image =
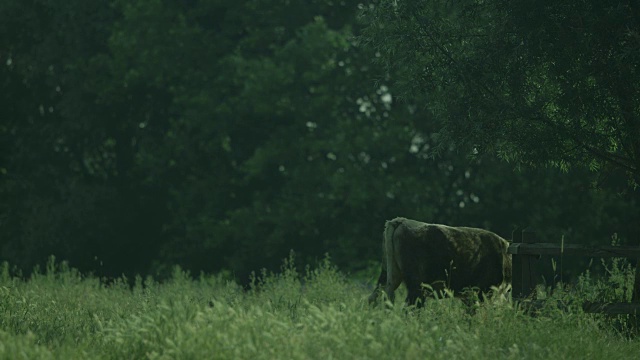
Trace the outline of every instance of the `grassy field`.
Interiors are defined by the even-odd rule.
[[[369,307],[365,302],[370,290],[346,277],[326,262],[299,275],[287,261],[280,274],[263,274],[256,278],[251,289],[245,292],[234,283],[215,276],[204,276],[194,279],[177,269],[170,281],[160,284],[150,279],[136,279],[133,290],[122,280],[105,287],[98,279],[84,276],[62,264],[51,263],[44,273],[35,275],[26,281],[10,276],[5,263],[0,278],[0,359],[411,359],[488,359],[492,358],[537,359],[634,359],[640,354],[640,338],[631,336],[626,326],[628,316],[608,317],[583,313],[576,304],[576,297],[627,296],[615,287],[628,279],[628,272],[618,269],[606,281],[593,281],[586,275],[573,290],[556,291],[549,306],[538,311],[533,316],[509,299],[495,298],[468,308],[456,299],[429,300],[421,310],[398,305],[388,310],[385,306]]]

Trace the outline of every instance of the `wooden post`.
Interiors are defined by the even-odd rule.
[[[635,261],[636,270],[635,271],[635,275],[632,293],[632,302],[640,302],[640,258],[636,258]]]
[[[640,256],[636,256],[632,261],[632,266],[635,259],[635,264],[636,268],[635,271],[634,282],[632,292],[632,302],[640,302]],[[640,191],[636,188],[631,195],[634,200],[640,201]],[[640,183],[640,174],[636,172],[634,179],[636,185]],[[640,326],[640,313],[638,313],[638,317],[636,317],[636,324]],[[636,239],[636,244],[634,245],[640,246],[640,239]]]
[[[537,277],[534,265],[533,263],[534,257],[533,255],[520,255],[522,259],[521,265],[522,267],[522,278],[521,282],[522,290],[522,296],[526,297],[531,295],[536,286]],[[535,233],[529,230],[522,230],[522,243],[535,243]]]
[[[512,231],[511,242],[509,246],[508,252],[512,255],[512,293],[514,297],[520,298],[524,297],[524,290],[522,284],[522,256],[519,255],[517,251],[522,241],[521,235],[521,231]]]

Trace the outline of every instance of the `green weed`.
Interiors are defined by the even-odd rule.
[[[370,307],[365,300],[371,291],[343,274],[326,258],[315,267],[308,267],[300,275],[290,255],[279,273],[262,272],[254,277],[251,288],[245,291],[225,275],[195,277],[177,267],[168,281],[159,283],[150,278],[135,278],[131,287],[125,279],[116,280],[107,286],[94,277],[84,276],[63,263],[50,262],[44,274],[36,273],[27,281],[12,275],[7,264],[0,266],[0,358],[49,359],[324,359],[332,358],[353,359],[401,358],[416,359],[505,359],[594,358],[625,359],[636,357],[640,348],[640,339],[623,335],[621,322],[605,316],[584,313],[578,305],[582,299],[626,299],[630,267],[620,262],[608,263],[609,275],[604,279],[594,279],[587,271],[574,287],[558,286],[552,291],[540,290],[548,302],[533,314],[503,294],[469,305],[455,298],[428,299],[422,308],[407,307],[400,301],[393,307]]]

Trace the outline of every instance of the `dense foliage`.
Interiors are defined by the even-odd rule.
[[[609,82],[601,83],[600,73],[582,77],[582,71],[614,57],[619,65],[638,54],[601,50],[602,61],[570,56],[621,27],[593,26],[580,42],[568,36],[566,52],[529,49],[514,59],[506,38],[508,24],[521,22],[508,16],[505,23],[488,22],[470,49],[467,40],[446,47],[463,55],[473,77],[486,76],[482,83],[501,95],[499,103],[465,87],[440,54],[413,44],[425,17],[436,13],[397,2],[398,8],[358,5],[357,1],[168,0],[102,1],[4,0],[0,5],[0,259],[27,270],[54,254],[81,270],[103,276],[170,275],[173,263],[197,273],[227,270],[244,283],[253,269],[275,269],[292,248],[306,264],[329,252],[338,266],[354,273],[379,260],[383,221],[400,215],[431,222],[486,227],[509,239],[514,231],[533,227],[546,241],[608,244],[614,232],[622,242],[639,237],[637,193],[619,195],[627,180],[624,173],[589,172],[579,165],[597,164],[573,154],[551,160],[576,167],[568,174],[546,167],[513,171],[511,165],[485,157],[470,158],[458,141],[443,143],[442,121],[459,119],[446,128],[452,131],[478,121],[474,131],[461,131],[479,144],[525,139],[528,148],[503,148],[504,159],[521,159],[539,144],[542,155],[565,154],[561,148],[547,146],[540,139],[550,133],[565,140],[563,132],[546,132],[532,137],[527,129],[539,127],[520,115],[506,122],[499,112],[513,113],[501,103],[539,108],[538,115],[569,126],[591,124],[565,138],[568,143],[598,129],[591,144],[618,156],[633,137],[607,139],[626,111],[612,84],[622,80],[632,105],[637,99],[634,66],[613,71]],[[377,43],[374,39],[382,24],[404,41]],[[487,1],[481,13],[498,19],[507,9]],[[576,70],[565,74],[546,73],[556,52],[568,62],[553,71]],[[433,63],[429,78],[448,82],[428,87],[419,73],[426,63]],[[475,132],[493,118],[500,132]],[[364,17],[357,21],[358,8],[372,10],[381,18]],[[457,26],[447,16],[433,26]],[[533,19],[541,19],[558,9],[550,7]],[[570,94],[564,78],[578,86]],[[631,37],[616,40],[626,46],[633,43]],[[490,45],[497,55],[480,52]],[[531,33],[525,45],[540,37]],[[614,13],[601,21],[617,21]],[[478,56],[493,62],[482,66]],[[517,61],[504,67],[503,59]],[[517,71],[531,71],[527,78]]]
[[[640,21],[638,4],[633,1],[557,1],[545,3],[496,0],[445,2],[421,2],[381,0],[364,13],[367,20],[367,39],[380,54],[387,69],[398,76],[396,83],[406,97],[423,105],[432,121],[441,123],[442,134],[469,152],[494,153],[505,159],[530,164],[551,163],[564,168],[587,165],[596,170],[606,166],[626,172],[631,181],[640,181],[640,54]]]

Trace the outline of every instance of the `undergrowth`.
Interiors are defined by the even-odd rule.
[[[10,275],[8,265],[3,265],[0,274],[0,359],[318,359],[337,358],[352,359],[401,358],[415,359],[558,358],[592,358],[627,359],[636,357],[640,348],[640,341],[621,328],[619,319],[584,313],[577,304],[584,299],[620,299],[628,297],[628,266],[619,262],[608,263],[609,276],[599,281],[586,272],[574,287],[560,286],[552,292],[541,291],[550,301],[545,309],[532,314],[507,296],[490,297],[470,306],[455,298],[447,297],[426,301],[421,309],[402,305],[402,290],[395,306],[369,306],[366,299],[370,291],[340,272],[328,259],[299,273],[291,255],[278,273],[263,272],[254,276],[250,288],[245,290],[224,276],[192,275],[176,267],[169,282],[159,283],[150,278],[129,280],[120,279],[107,285],[90,276],[84,276],[65,264],[51,261],[44,273],[37,272],[26,281]]]

